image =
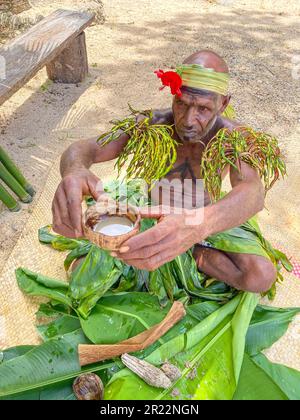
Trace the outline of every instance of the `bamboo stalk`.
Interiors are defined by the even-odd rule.
[[[35,192],[34,188],[33,188],[22,174],[20,170],[9,156],[4,149],[0,146],[0,161],[17,181],[22,186],[24,190],[32,196],[34,196]]]
[[[31,197],[11,174],[2,163],[1,161],[0,164],[0,177],[4,182],[24,203],[28,203],[32,201],[32,197]]]
[[[18,202],[10,195],[4,187],[0,184],[0,201],[2,201],[10,211],[16,212],[20,210],[20,206]]]

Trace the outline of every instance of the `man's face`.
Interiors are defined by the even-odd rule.
[[[206,93],[202,94],[183,91],[182,97],[175,96],[173,102],[173,112],[176,131],[180,139],[185,142],[196,143],[202,141],[214,125],[218,115],[223,108],[223,103],[221,95]]]

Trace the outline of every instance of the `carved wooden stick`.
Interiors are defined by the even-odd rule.
[[[78,347],[79,361],[81,366],[83,366],[119,356],[125,353],[130,353],[147,348],[159,339],[167,332],[179,321],[184,317],[186,313],[183,305],[180,301],[175,301],[172,306],[169,312],[163,321],[147,330],[129,339],[116,344],[108,345],[79,345]]]

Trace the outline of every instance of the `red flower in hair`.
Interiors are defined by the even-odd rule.
[[[171,71],[164,72],[164,71],[160,69],[161,70],[157,70],[154,72],[157,76],[157,77],[161,79],[163,86],[159,89],[161,90],[165,88],[166,86],[170,87],[172,95],[177,95],[181,97],[182,93],[180,89],[182,85],[182,80],[178,73]]]

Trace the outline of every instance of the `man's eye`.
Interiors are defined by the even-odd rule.
[[[208,108],[203,106],[200,106],[199,108],[200,112],[203,112],[208,111]]]

